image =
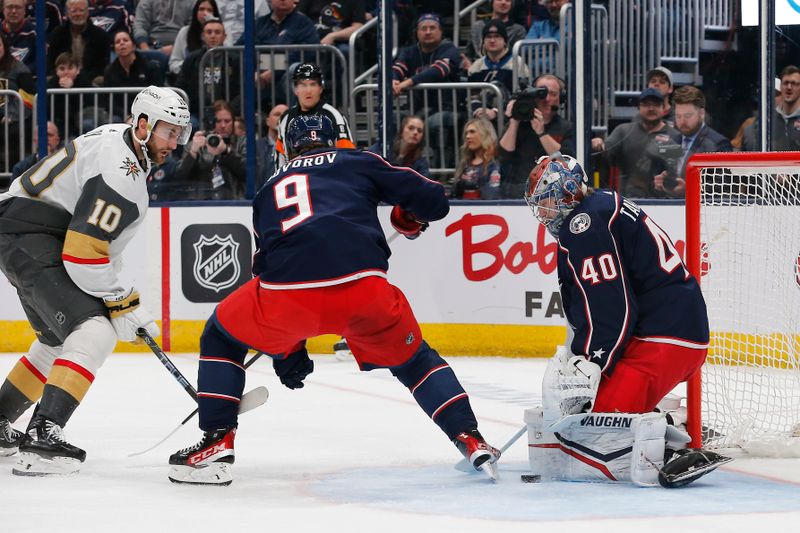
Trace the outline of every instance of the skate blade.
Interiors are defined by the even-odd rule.
[[[496,462],[485,461],[480,467],[480,470],[486,474],[492,482],[497,482],[499,478],[499,475]]]
[[[19,448],[16,447],[12,448],[0,448],[0,457],[6,457],[11,456],[17,453],[18,449]]]
[[[12,474],[19,476],[39,477],[48,476],[67,476],[79,474],[81,463],[78,459],[67,457],[60,457],[46,458],[32,453],[20,452],[19,458],[16,464],[12,469]]]
[[[181,484],[206,485],[211,485],[226,486],[232,483],[231,463],[210,463],[210,464],[198,467],[179,465],[172,465],[168,477],[172,483]]]

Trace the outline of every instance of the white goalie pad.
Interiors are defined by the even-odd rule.
[[[528,428],[529,458],[532,473],[540,475],[543,480],[594,481],[629,481],[642,486],[658,486],[658,472],[664,462],[665,438],[667,427],[665,415],[661,413],[635,414],[613,413],[584,413],[567,416],[549,429],[545,424],[543,407],[525,410],[525,421]]]

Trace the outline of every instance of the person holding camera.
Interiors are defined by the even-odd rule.
[[[245,164],[246,154],[246,139],[233,135],[233,110],[225,100],[217,100],[213,106],[214,113],[213,126],[207,124],[207,131],[200,130],[195,133],[189,146],[175,171],[174,179],[178,181],[191,181],[197,185],[196,199],[244,199],[246,176]]]
[[[619,192],[624,196],[642,198],[661,198],[669,196],[664,190],[655,190],[655,176],[663,174],[663,188],[672,190],[676,185],[677,163],[682,154],[680,146],[680,134],[663,121],[664,95],[655,88],[649,87],[640,94],[638,108],[640,113],[630,122],[616,127],[605,141],[601,138],[593,138],[591,144],[593,152],[600,152],[607,162],[620,168],[620,183]]]
[[[534,80],[533,87],[524,89],[512,95],[506,107],[505,114],[509,119],[507,129],[499,141],[502,167],[501,198],[519,198],[523,195],[529,174],[539,157],[559,151],[573,153],[574,149],[574,125],[557,114],[565,96],[565,86],[564,81],[552,74],[543,74]]]
[[[674,180],[670,180],[666,170],[654,177],[654,188],[658,191],[662,191],[672,197],[683,197],[685,193],[685,173],[686,163],[691,156],[696,153],[719,152],[732,152],[732,146],[729,140],[724,136],[705,124],[705,97],[699,89],[693,86],[684,86],[674,91],[675,128],[680,132],[680,144],[682,153],[677,165],[677,175]]]

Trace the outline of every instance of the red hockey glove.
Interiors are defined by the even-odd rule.
[[[429,226],[428,222],[423,222],[418,220],[409,212],[405,211],[398,206],[394,206],[390,218],[393,227],[400,233],[410,240],[416,239]]]

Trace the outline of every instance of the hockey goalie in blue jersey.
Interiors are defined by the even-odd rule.
[[[692,481],[728,460],[705,450],[687,450],[690,438],[682,429],[686,411],[654,412],[661,401],[680,383],[688,380],[704,364],[710,337],[705,303],[696,279],[689,273],[667,233],[636,204],[612,191],[588,189],[586,176],[576,159],[557,154],[541,158],[530,174],[525,198],[537,218],[559,242],[558,272],[561,295],[568,323],[566,345],[559,348],[548,366],[543,385],[543,409],[526,411],[526,418],[535,430],[531,432],[531,463],[554,477],[628,479],[643,485],[679,486]],[[630,447],[627,453],[617,453]]]
[[[411,239],[417,238],[429,222],[443,218],[450,210],[443,187],[408,168],[396,167],[373,153],[335,147],[336,131],[333,122],[325,114],[302,114],[288,123],[286,138],[289,160],[274,173],[257,194],[253,206],[254,229],[258,247],[252,268],[256,277],[223,300],[207,323],[201,341],[198,393],[200,428],[206,433],[199,443],[170,456],[170,479],[175,483],[226,484],[232,482],[233,443],[237,422],[237,409],[246,378],[242,363],[249,347],[273,356],[275,372],[286,387],[299,390],[314,367],[305,347],[305,339],[323,334],[345,335],[361,371],[386,367],[409,390],[419,405],[475,467],[493,475],[499,452],[483,441],[467,395],[448,363],[423,340],[420,328],[403,293],[386,280],[390,250],[376,214],[379,202],[395,205],[390,218],[396,230]]]

